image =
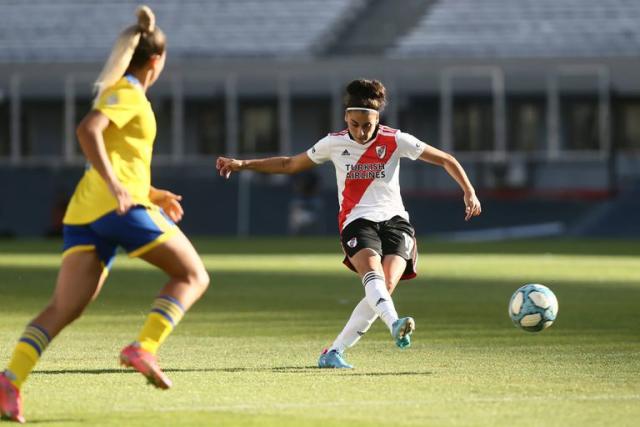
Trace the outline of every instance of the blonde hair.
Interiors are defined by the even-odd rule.
[[[155,16],[152,10],[145,4],[136,9],[137,24],[128,27],[121,32],[102,70],[94,83],[94,90],[98,99],[104,90],[114,85],[132,65],[139,66],[143,64],[154,54],[161,54],[165,47],[165,36],[161,29],[155,25]]]

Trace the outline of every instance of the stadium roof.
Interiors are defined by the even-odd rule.
[[[427,0],[403,0],[428,4],[421,18],[393,36],[380,52],[393,57],[424,58],[547,58],[634,57],[640,55],[640,0]],[[370,12],[386,3],[376,0],[147,0],[148,4],[155,10],[159,25],[168,33],[170,54],[180,58],[300,58],[331,54],[326,48],[336,45],[336,38],[349,38],[349,27],[365,26],[365,33],[387,25],[403,25],[403,20],[384,16],[377,18]],[[0,63],[103,62],[120,29],[135,22],[134,11],[139,2],[132,0],[0,0]]]
[[[538,57],[593,57],[636,56],[640,54],[640,1],[636,0],[442,0],[437,2],[413,29],[397,41],[396,45],[387,52],[393,56],[463,57],[533,58]]]
[[[349,8],[359,5],[360,0],[152,0],[140,1],[126,0],[0,0],[0,62],[57,61],[103,61],[121,29],[136,22],[134,12],[138,4],[145,3],[151,6],[156,15],[158,24],[167,33],[170,52],[181,57],[301,56],[308,55],[318,41],[322,39],[347,12]]]

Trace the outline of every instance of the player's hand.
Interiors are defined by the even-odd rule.
[[[127,213],[131,208],[134,204],[129,192],[121,183],[117,181],[109,184],[109,189],[113,195],[116,199],[118,205],[115,212],[119,215],[123,215]]]
[[[469,221],[472,217],[481,215],[481,206],[480,202],[475,193],[469,193],[464,195],[465,213],[465,221]]]
[[[216,163],[216,167],[219,172],[220,176],[221,176],[227,179],[231,176],[231,172],[235,172],[240,171],[243,167],[243,161],[235,159],[223,157],[218,157]]]
[[[149,196],[151,202],[163,209],[163,210],[173,222],[180,222],[184,214],[184,211],[180,203],[183,197],[166,190],[157,189],[152,187]]]

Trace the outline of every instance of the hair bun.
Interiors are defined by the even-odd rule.
[[[153,32],[155,28],[155,16],[153,12],[149,6],[145,5],[140,5],[136,11],[136,15],[138,19],[138,24],[143,32]]]

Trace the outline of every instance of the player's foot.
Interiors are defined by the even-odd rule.
[[[407,343],[404,339],[408,337],[408,344],[410,345],[410,338],[411,333],[415,330],[415,322],[413,318],[409,317],[405,317],[397,320],[393,323],[392,328],[392,335],[396,342],[396,345],[401,348],[405,348],[409,345],[403,345]]]
[[[336,350],[327,351],[329,349],[325,349],[321,355],[318,361],[318,368],[335,368],[350,369],[354,367],[346,362],[342,356],[343,355]]]
[[[0,373],[0,419],[18,422],[19,423],[25,423],[25,419],[22,413],[22,404],[19,389],[15,387],[4,373]]]
[[[124,348],[120,354],[120,363],[124,366],[131,367],[139,372],[146,377],[149,383],[160,389],[169,389],[172,384],[171,380],[165,375],[159,367],[155,355],[145,350],[141,349],[138,345],[134,343]]]
[[[410,347],[411,345],[411,339],[410,335],[405,335],[404,337],[397,340],[396,339],[396,344],[400,349],[404,349]]]

